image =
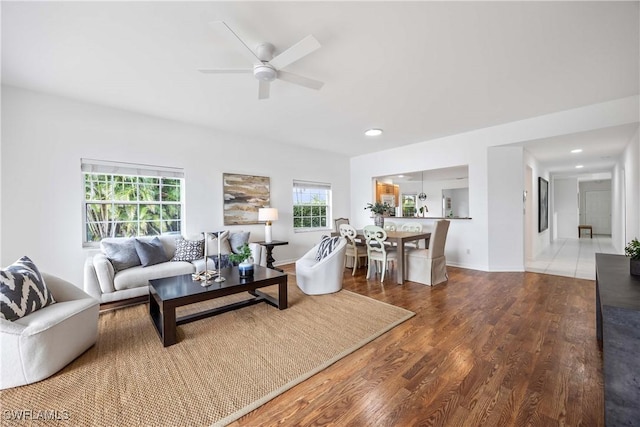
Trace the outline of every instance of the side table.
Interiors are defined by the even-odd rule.
[[[288,245],[288,241],[280,241],[274,240],[270,242],[260,241],[254,242],[266,248],[266,256],[267,268],[269,268],[283,272],[283,270],[278,268],[274,267],[273,263],[275,260],[273,257],[272,253],[274,246]]]

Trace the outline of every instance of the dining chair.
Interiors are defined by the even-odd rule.
[[[408,223],[403,223],[400,227],[400,231],[418,232],[422,232],[423,230],[423,225],[420,223],[415,222],[411,223],[412,222]],[[413,242],[407,242],[405,245],[406,247],[418,249],[419,247],[420,242],[419,241],[415,241]]]
[[[366,246],[358,245],[356,241],[357,231],[354,227],[348,224],[341,224],[339,227],[340,236],[346,238],[347,242],[347,248],[345,254],[346,258],[354,257],[352,276],[354,276],[356,271],[360,264],[359,261],[360,258],[367,258],[368,256],[367,250]]]
[[[435,223],[433,232],[432,232],[428,249],[413,249],[405,253],[405,278],[410,281],[428,285],[435,285],[447,281],[448,277],[446,266],[445,247],[449,224],[449,220],[440,220]]]
[[[348,218],[344,218],[342,217],[334,220],[335,228],[336,232],[339,232],[341,223],[342,224],[349,224],[350,222]]]
[[[397,224],[390,222],[385,221],[384,226],[384,230],[389,231],[396,231],[398,227],[397,228]]]
[[[397,254],[396,249],[385,244],[387,237],[387,233],[383,228],[373,225],[366,225],[363,230],[367,248],[368,260],[367,279],[370,278],[372,267],[375,262],[376,266],[376,271],[381,271],[381,282],[383,282],[387,267],[389,262],[397,262]],[[382,264],[381,269],[377,265]]]

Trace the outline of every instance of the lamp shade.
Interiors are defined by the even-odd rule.
[[[278,220],[278,210],[275,208],[259,208],[258,213],[258,220],[261,221],[266,221],[268,224],[272,221]]]

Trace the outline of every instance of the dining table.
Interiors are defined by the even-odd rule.
[[[404,255],[405,243],[410,242],[419,241],[424,239],[425,243],[425,248],[429,248],[429,241],[431,236],[431,232],[425,231],[415,232],[417,231],[387,231],[387,241],[395,245],[397,252],[397,260],[395,269],[396,275],[396,280],[397,284],[404,284]],[[359,240],[365,241],[364,233],[362,229],[358,229],[356,239]],[[339,235],[339,233],[335,232],[331,235]]]

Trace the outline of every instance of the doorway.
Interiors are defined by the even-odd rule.
[[[585,223],[593,227],[593,233],[596,234],[611,235],[611,191],[585,191]]]

